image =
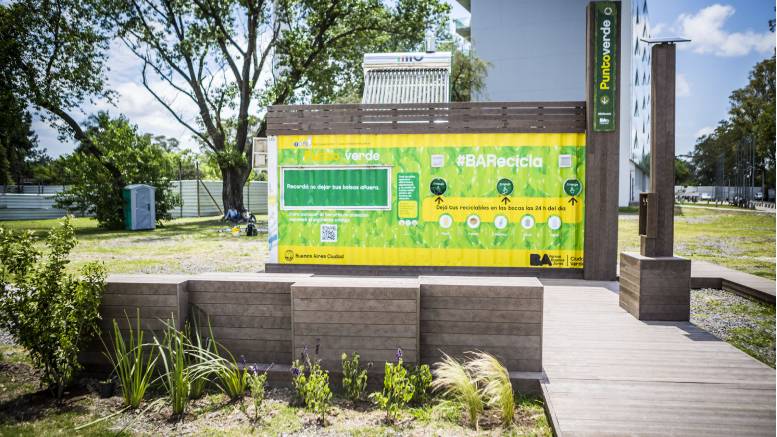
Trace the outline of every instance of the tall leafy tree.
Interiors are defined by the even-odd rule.
[[[0,55],[2,59],[2,82],[24,106],[32,106],[66,138],[72,138],[79,142],[84,153],[88,153],[101,161],[111,176],[111,184],[121,187],[125,182],[117,166],[100,152],[77,120],[82,105],[100,100],[110,102],[112,94],[105,84],[106,52],[113,34],[111,23],[104,15],[99,13],[93,2],[77,0],[19,0],[6,4],[0,4]]]
[[[131,184],[141,183],[155,186],[155,203],[156,217],[158,221],[172,219],[171,212],[179,203],[178,195],[172,190],[171,181],[175,172],[174,156],[166,150],[167,143],[156,140],[149,134],[140,134],[137,127],[129,122],[126,117],[111,118],[107,112],[101,112],[94,116],[90,117],[86,125],[86,133],[90,139],[90,146],[98,149],[99,153],[119,169],[122,179]],[[112,175],[102,159],[98,158],[92,153],[85,152],[81,145],[74,153],[64,158],[61,166],[64,170],[64,177],[69,189],[57,195],[57,206],[69,210],[76,210],[89,214],[94,214],[100,226],[114,229],[123,227],[123,210],[122,187],[111,183]]]
[[[420,44],[427,29],[440,29],[450,7],[439,0],[269,0],[128,0],[106,15],[116,18],[122,30],[121,36],[128,46],[143,62],[143,83],[155,98],[214,155],[224,180],[222,196],[225,208],[243,209],[242,190],[251,172],[252,136],[264,136],[266,129],[266,119],[251,119],[267,105],[301,102],[328,103],[349,95],[360,87],[362,54],[366,52],[414,48]],[[197,115],[193,121],[180,113],[151,84],[155,76],[197,108]]]
[[[454,40],[454,42],[442,45],[441,49],[452,50],[451,82],[451,101],[470,101],[484,91],[485,87],[485,80],[491,64],[477,57],[472,49],[465,47],[460,40]]]
[[[736,151],[754,145],[755,176],[753,180],[765,190],[775,186],[775,56],[757,63],[750,74],[748,84],[744,87],[733,91],[730,96],[731,105],[728,119],[721,121],[713,133],[697,139],[691,161],[695,182],[702,185],[737,184],[736,176],[749,172],[751,163],[749,159],[745,159]]]
[[[31,128],[32,116],[7,87],[0,85],[0,184],[21,184],[24,179],[33,177],[33,166],[38,163],[44,162],[48,159],[44,150],[38,149],[37,137]]]
[[[749,76],[749,82],[745,87],[733,91],[730,96],[731,108],[729,112],[732,127],[738,131],[741,138],[746,141],[752,141],[755,147],[757,174],[761,175],[762,187],[774,187],[775,159],[775,56],[762,61],[755,65]]]

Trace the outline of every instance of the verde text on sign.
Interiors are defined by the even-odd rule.
[[[593,102],[593,131],[598,132],[611,132],[615,130],[617,119],[616,109],[618,60],[616,47],[619,39],[618,30],[618,18],[620,14],[620,2],[606,1],[592,3],[594,10],[594,67]]]
[[[282,210],[303,210],[308,209],[323,210],[327,209],[360,210],[391,209],[391,171],[390,167],[364,166],[308,166],[304,167],[281,167],[280,193]]]

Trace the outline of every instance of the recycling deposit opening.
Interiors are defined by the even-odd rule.
[[[269,137],[268,185],[270,262],[285,264],[308,264],[583,268],[585,133],[435,134],[351,134]]]

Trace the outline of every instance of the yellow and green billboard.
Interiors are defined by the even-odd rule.
[[[583,268],[585,135],[580,133],[435,134],[355,134],[270,137],[269,141],[270,263],[298,264]]]

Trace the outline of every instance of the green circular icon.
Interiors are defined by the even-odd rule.
[[[444,194],[447,189],[447,184],[445,180],[441,178],[436,178],[431,181],[430,187],[430,191],[435,195],[440,195]]]
[[[506,178],[501,178],[497,183],[497,190],[499,194],[505,196],[509,195],[513,192],[514,188],[514,184],[511,180]]]
[[[579,180],[575,179],[571,179],[564,182],[564,192],[571,196],[576,196],[581,193],[582,189],[582,184]]]

